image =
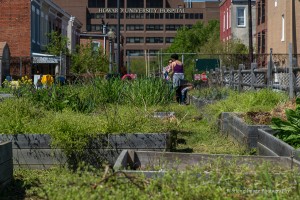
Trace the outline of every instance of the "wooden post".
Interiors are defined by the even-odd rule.
[[[221,78],[221,86],[226,85],[225,80],[225,74],[226,68],[224,65],[221,69],[221,75],[220,73],[221,77],[220,80]]]
[[[256,77],[254,71],[257,67],[257,63],[251,63],[251,90],[254,90],[255,89],[254,85],[256,82]]]
[[[241,73],[243,68],[244,68],[243,64],[239,64],[238,77],[238,92],[241,92],[242,90],[242,86],[243,78],[242,73]]]
[[[233,72],[234,68],[232,66],[230,69],[230,77],[229,84],[232,89],[234,89],[234,73]]]
[[[294,81],[293,68],[293,64],[292,49],[292,45],[290,42],[289,47],[289,98],[292,99],[295,97],[294,92]]]
[[[215,77],[216,83],[219,87],[221,85],[220,80],[220,68],[216,68],[215,71]]]

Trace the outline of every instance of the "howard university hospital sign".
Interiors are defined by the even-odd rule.
[[[123,9],[125,8],[120,8],[120,13],[185,13],[185,10],[182,8],[131,8]],[[117,13],[118,11],[118,9],[116,8],[100,8],[99,11],[99,13]]]

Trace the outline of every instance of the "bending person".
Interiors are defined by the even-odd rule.
[[[180,87],[181,83],[181,79],[182,81],[184,78],[184,69],[183,64],[182,62],[178,60],[178,55],[176,54],[172,54],[171,57],[172,62],[171,65],[170,73],[172,74],[173,88],[176,92],[176,100],[179,104],[180,103],[181,95]]]

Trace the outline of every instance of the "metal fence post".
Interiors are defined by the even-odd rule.
[[[270,62],[268,62],[267,75],[267,88],[270,88],[272,85],[271,81],[272,83],[272,75],[271,77],[272,73],[272,66]]]
[[[295,97],[294,92],[294,83],[293,68],[293,64],[292,49],[292,45],[290,42],[289,47],[289,98],[292,99]]]
[[[256,82],[256,77],[254,71],[257,67],[257,63],[251,63],[251,90],[254,90],[255,89],[254,85]]]

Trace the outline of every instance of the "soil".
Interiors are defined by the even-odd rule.
[[[276,107],[270,112],[247,112],[243,117],[245,121],[250,121],[250,123],[254,124],[267,125],[271,124],[271,119],[274,117],[280,118],[284,120],[286,120],[285,110],[288,109],[294,109],[296,108],[296,104],[295,99],[292,100],[287,102],[283,104],[281,104]]]

